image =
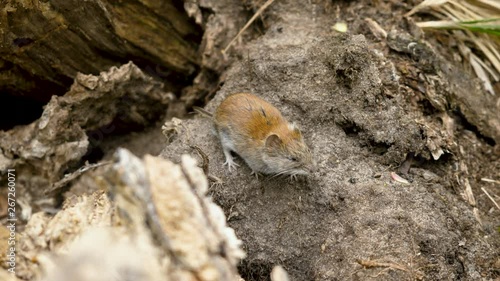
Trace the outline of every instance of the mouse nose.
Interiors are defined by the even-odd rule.
[[[316,161],[312,161],[309,165],[306,166],[306,168],[310,173],[314,173],[318,171],[318,167]]]

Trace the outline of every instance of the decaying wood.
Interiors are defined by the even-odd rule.
[[[11,94],[31,92],[35,90],[40,99],[48,99],[54,92],[54,87],[59,90],[63,89],[79,72],[95,74],[114,65],[119,65],[131,58],[141,61],[153,62],[159,67],[166,69],[163,73],[167,75],[189,75],[194,73],[199,64],[196,44],[192,41],[201,37],[200,29],[174,1],[80,1],[76,0],[52,1],[30,1],[8,0],[0,3],[0,66],[1,70],[0,75],[0,91],[8,89]]]
[[[0,165],[0,170],[16,169],[18,180],[18,194],[29,202],[30,198],[47,199],[44,193],[50,189],[51,185],[59,181],[67,170],[80,161],[83,156],[89,153],[89,142],[99,142],[119,129],[113,122],[118,119],[122,124],[145,126],[163,114],[173,96],[164,92],[161,84],[145,74],[133,64],[129,63],[119,68],[114,67],[98,76],[78,74],[73,85],[68,93],[63,97],[54,96],[46,106],[41,118],[27,126],[20,126],[6,132],[0,131]],[[36,212],[37,207],[34,203],[32,206]]]
[[[236,265],[244,255],[239,241],[232,230],[225,225],[225,217],[221,209],[206,196],[208,182],[203,173],[192,158],[185,156],[180,166],[156,157],[146,156],[142,161],[123,149],[117,151],[115,163],[94,176],[99,178],[103,189],[109,190],[110,198],[101,190],[89,196],[78,197],[75,203],[67,202],[63,209],[52,218],[42,213],[34,214],[22,235],[18,277],[30,279],[37,275],[48,281],[77,280],[110,280],[112,276],[141,276],[145,280],[239,280]],[[51,256],[44,254],[49,249]]]

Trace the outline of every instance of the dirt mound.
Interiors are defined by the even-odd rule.
[[[478,280],[485,276],[496,276],[491,267],[497,254],[498,236],[490,229],[487,237],[473,213],[473,209],[450,189],[454,165],[460,161],[449,155],[455,147],[445,137],[445,126],[427,122],[423,113],[415,109],[401,88],[400,77],[393,62],[380,50],[374,49],[363,35],[350,36],[329,31],[332,22],[310,16],[308,10],[294,14],[276,12],[282,9],[291,9],[282,3],[270,13],[282,17],[272,24],[265,35],[247,46],[245,56],[228,71],[224,85],[207,108],[211,112],[229,94],[239,92],[253,92],[278,107],[287,119],[298,123],[318,162],[319,172],[298,182],[291,182],[286,178],[267,178],[258,180],[250,175],[250,169],[239,159],[242,167],[235,173],[230,173],[222,166],[223,156],[220,144],[210,128],[210,120],[202,118],[184,121],[170,144],[162,153],[163,158],[176,159],[185,152],[197,157],[208,169],[209,174],[222,180],[223,184],[213,184],[211,194],[226,212],[230,225],[244,242],[248,256],[241,265],[242,276],[247,280],[261,280],[267,277],[273,265],[280,264],[297,280],[366,280],[374,276],[379,280],[427,279],[432,280],[459,279]],[[411,183],[406,185],[392,180],[390,172],[395,171],[409,153],[418,157],[409,175]],[[431,138],[431,128],[443,129],[438,138]]]

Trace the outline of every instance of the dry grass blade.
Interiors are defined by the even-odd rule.
[[[227,52],[227,51],[231,46],[239,37],[255,20],[259,15],[261,15],[264,10],[275,1],[273,0],[267,0],[252,17],[238,33],[231,41],[226,47],[223,51],[223,53]]]
[[[494,8],[498,10],[500,10],[500,2],[497,0],[477,0],[475,1],[487,7],[489,6]]]
[[[425,0],[405,15],[411,15],[424,9],[434,11],[441,20],[439,21],[430,21],[417,23],[421,28],[446,29],[458,29],[463,31],[464,36],[457,36],[454,32],[455,38],[459,43],[461,53],[471,65],[477,75],[481,80],[486,90],[492,94],[495,94],[491,81],[497,82],[500,81],[500,8],[500,1],[492,0]],[[471,43],[476,46],[475,53],[470,52],[469,47],[463,48]],[[468,51],[464,52],[466,48]]]
[[[486,195],[493,203],[500,211],[500,207],[499,205],[490,195],[485,189],[484,187],[480,189],[486,194]]]
[[[495,72],[472,52],[463,42],[459,42],[459,50],[463,57],[468,58],[469,61],[479,79],[483,82],[485,88],[488,92],[492,93],[494,92],[493,87],[488,76],[485,71],[486,70],[494,79],[498,80],[498,77]]]
[[[472,206],[476,206],[476,201],[474,195],[472,191],[472,188],[467,178],[465,178],[464,181],[465,189],[463,195],[464,199]]]
[[[449,1],[447,0],[426,0],[416,6],[411,10],[407,13],[406,12],[405,16],[409,16],[423,9],[430,7],[439,6],[444,4]]]
[[[481,178],[481,181],[492,183],[495,183],[500,184],[500,181],[495,180],[487,178]]]
[[[473,34],[471,32],[467,32],[467,36],[468,35],[473,39],[475,44],[480,48],[490,61],[498,72],[500,72],[500,55],[498,52],[498,48],[500,48],[500,44],[497,44],[497,47],[491,46],[490,42],[487,42],[486,38],[483,38],[477,37]]]
[[[476,55],[472,54],[471,53],[471,58],[470,56],[469,61],[479,79],[482,81],[486,91],[492,94],[494,94],[494,90],[489,78],[488,77],[482,64],[481,65],[481,61]]]
[[[381,262],[374,260],[360,260],[362,259],[356,261],[364,267],[367,268],[381,267],[389,269],[404,271],[409,273],[414,277],[419,280],[423,279],[424,275],[423,273],[418,270],[415,270],[411,268],[409,268],[401,264],[390,262]]]

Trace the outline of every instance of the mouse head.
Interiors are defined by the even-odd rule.
[[[280,130],[267,136],[265,140],[265,147],[266,153],[263,159],[269,168],[271,174],[279,175],[283,174],[288,175],[307,175],[316,170],[316,164],[313,159],[311,152],[308,147],[304,142],[301,132],[294,124],[287,126],[286,130]]]

